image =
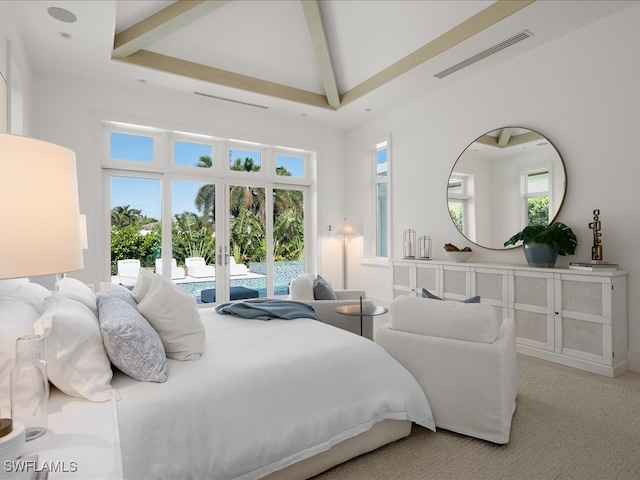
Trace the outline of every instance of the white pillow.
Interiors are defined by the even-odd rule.
[[[47,299],[45,313],[34,323],[34,332],[45,337],[45,358],[49,380],[59,389],[69,395],[98,402],[110,400],[111,396],[110,382],[112,377],[111,364],[104,349],[101,333],[97,318],[84,304],[66,296],[57,294]]]
[[[315,275],[308,273],[302,273],[290,281],[290,294],[288,298],[289,300],[302,301],[314,301],[314,287]]]
[[[140,271],[135,285],[131,293],[134,299],[139,303],[147,294],[155,277],[162,275],[157,275],[145,269],[140,269]]]
[[[6,293],[11,291],[17,288],[22,285],[29,283],[29,278],[25,278],[7,279],[0,279],[0,293]]]
[[[40,314],[29,302],[24,302],[9,293],[0,293],[0,418],[8,418],[10,415],[10,372],[15,363],[15,347],[16,339],[21,336],[33,333],[33,324],[38,318]]]
[[[44,312],[45,306],[45,299],[51,296],[52,292],[43,286],[35,283],[27,283],[18,286],[9,293],[12,297],[30,305],[41,314]]]
[[[91,310],[92,313],[97,316],[97,306],[95,293],[82,281],[70,277],[66,277],[56,281],[56,287],[58,295],[68,297],[81,303]]]
[[[466,303],[454,301],[438,300],[403,295],[394,299],[390,306],[390,325],[392,329],[411,333],[486,343],[492,343],[496,340],[498,333],[498,324],[495,310],[491,305],[479,303]]]
[[[156,274],[146,295],[138,304],[138,310],[156,330],[162,341],[167,357],[179,360],[198,360],[205,351],[205,332],[194,295],[176,287],[173,283],[162,276]]]

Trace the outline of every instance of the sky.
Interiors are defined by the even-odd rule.
[[[128,205],[133,209],[141,210],[142,214],[159,220],[161,216],[161,181],[157,179],[145,179],[111,176],[111,208]],[[153,138],[140,135],[131,135],[112,132],[111,137],[111,159],[130,160],[145,163],[153,163]],[[172,186],[172,214],[188,211],[199,213],[194,204],[195,195],[205,182],[173,181]],[[212,157],[212,149],[211,145],[188,142],[174,141],[174,156],[176,165],[195,166],[202,155]],[[284,167],[294,176],[303,177],[304,160],[300,157],[293,155],[276,154],[276,167],[280,166]],[[233,163],[236,158],[252,158],[256,166],[261,164],[260,153],[249,150],[230,149],[229,154],[229,163]]]

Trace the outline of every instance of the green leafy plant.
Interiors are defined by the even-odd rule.
[[[555,222],[550,225],[538,225],[528,226],[514,235],[508,240],[504,242],[504,246],[515,245],[520,241],[524,244],[536,243],[548,245],[552,248],[557,251],[559,255],[574,255],[577,244],[577,239],[571,228],[561,222]]]

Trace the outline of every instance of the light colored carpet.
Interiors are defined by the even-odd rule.
[[[403,480],[453,479],[458,480],[528,480],[535,479],[624,480],[640,479],[640,392],[608,384],[524,357],[519,357],[519,385],[516,411],[513,418],[510,443],[502,446],[441,430],[435,433],[415,425],[410,436],[338,466],[316,477],[316,480],[398,479]]]

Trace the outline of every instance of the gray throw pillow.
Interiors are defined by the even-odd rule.
[[[115,295],[99,295],[98,300],[99,322],[105,349],[109,358],[113,364],[124,373],[139,381],[162,382],[167,381],[167,365],[165,351],[159,335],[143,316],[126,300]]]
[[[318,275],[314,281],[313,291],[315,300],[337,300],[336,294],[334,290],[331,286],[324,278]]]
[[[443,300],[443,299],[433,294],[426,289],[422,288],[422,297],[437,300]],[[480,296],[475,296],[466,299],[461,302],[463,303],[480,303]]]

